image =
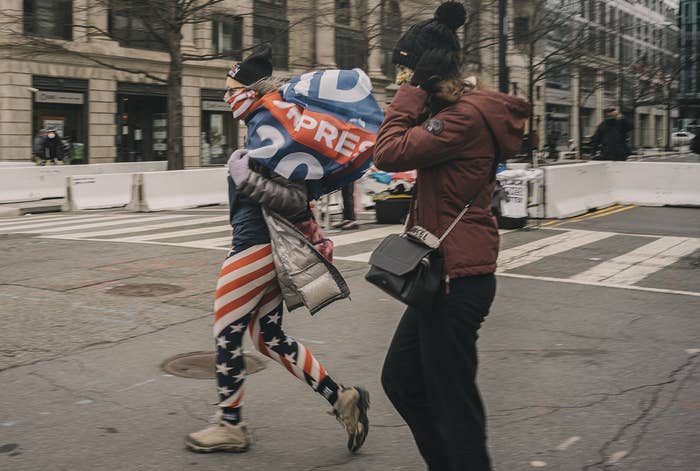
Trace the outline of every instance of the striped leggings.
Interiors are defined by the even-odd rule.
[[[285,334],[282,328],[283,309],[281,292],[277,282],[270,243],[254,246],[234,254],[225,260],[220,273],[216,289],[214,335],[217,347],[216,364],[216,374],[220,404],[226,416],[233,416],[237,422],[244,393],[245,367],[242,350],[243,336],[247,328],[250,333],[253,345],[262,353],[278,362],[291,373],[308,384],[333,404],[337,396],[338,387],[308,349],[298,342]]]

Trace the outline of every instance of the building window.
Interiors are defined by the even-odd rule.
[[[335,29],[335,61],[338,68],[343,69],[366,68],[367,50],[365,37],[361,30],[354,28],[351,13],[351,2],[348,0],[336,0],[335,5],[335,18],[336,22]]]
[[[563,90],[569,90],[571,87],[571,79],[572,73],[569,66],[558,63],[547,62],[545,65],[546,67],[546,87]]]
[[[72,0],[24,0],[23,5],[24,33],[49,38],[72,40]]]
[[[253,4],[253,34],[255,44],[268,44],[272,47],[273,55],[272,61],[275,68],[287,70],[289,66],[288,62],[289,42],[289,23],[287,19],[286,8],[286,0],[268,0],[260,1],[256,0]]]
[[[212,22],[212,48],[214,52],[219,54],[230,53],[230,58],[237,60],[241,60],[242,56],[243,18],[241,17],[233,16],[231,17],[221,17]]]
[[[350,0],[335,0],[335,23],[338,25],[344,25],[349,26],[351,23],[351,4]]]
[[[514,18],[514,44],[527,44],[529,40],[529,17],[522,16]]]
[[[109,9],[109,33],[112,38],[124,47],[162,51],[166,51],[166,42],[163,36],[157,33],[158,29],[162,29],[162,24],[154,23],[147,24],[147,19],[135,15],[128,9],[120,10],[118,7]]]
[[[398,0],[384,0],[381,5],[381,49],[383,58],[382,65],[382,72],[388,78],[393,79],[395,76],[395,67],[392,61],[393,48],[400,38],[402,33],[401,28],[402,19],[401,12]]]

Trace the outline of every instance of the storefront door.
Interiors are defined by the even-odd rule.
[[[54,129],[64,143],[65,161],[74,163],[88,163],[87,146],[87,98],[88,81],[84,80],[54,77],[45,77],[33,76],[34,94],[34,103],[32,117],[32,129],[34,138],[38,137],[43,130]]]
[[[117,98],[118,103],[117,156],[117,162],[126,162],[160,160],[167,160],[167,100],[164,87],[158,87],[136,84],[119,84]]]
[[[222,92],[202,90],[201,128],[200,143],[200,161],[202,166],[226,164],[229,156],[238,146],[238,126],[232,117],[229,105],[221,100]]]

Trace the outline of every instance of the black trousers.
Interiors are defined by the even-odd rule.
[[[496,277],[492,274],[454,279],[450,283],[450,294],[440,294],[432,312],[422,312],[409,307],[400,321],[389,349],[382,372],[382,384],[388,397],[411,429],[416,443],[430,471],[490,471],[491,467],[486,442],[485,412],[476,383],[477,365],[477,331],[488,312],[495,295]]]

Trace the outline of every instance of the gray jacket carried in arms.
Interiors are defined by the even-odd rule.
[[[252,170],[237,190],[262,206],[262,214],[269,233],[278,280],[287,309],[291,311],[305,305],[312,314],[335,301],[349,296],[349,289],[341,274],[314,246],[294,224],[305,221],[311,218],[306,187],[303,183],[292,182],[276,174],[272,174],[268,177]]]

